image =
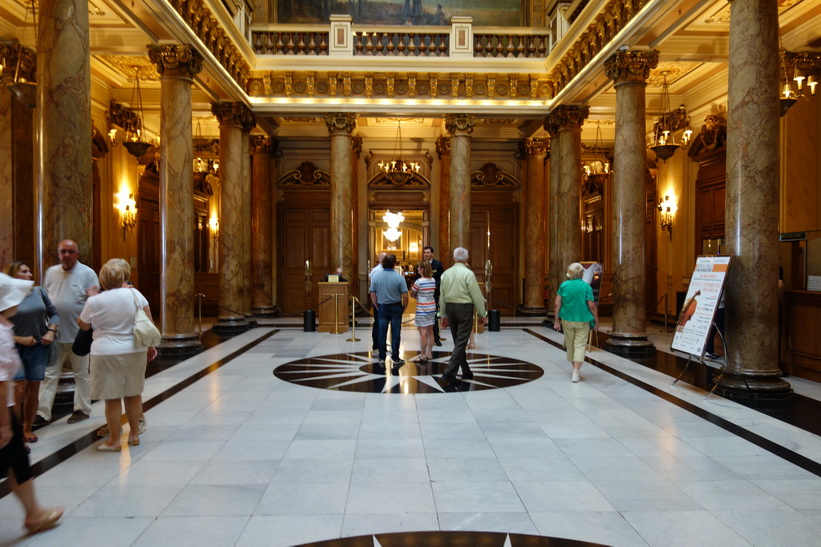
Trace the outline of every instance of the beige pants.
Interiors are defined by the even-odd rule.
[[[567,360],[571,362],[583,362],[584,360],[589,334],[590,328],[589,322],[574,322],[562,320],[562,329],[564,333],[564,341],[567,354]]]

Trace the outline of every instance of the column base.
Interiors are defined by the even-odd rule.
[[[249,328],[255,328],[258,326],[258,322],[255,316],[251,314],[247,314],[246,313],[245,318],[249,326]]]
[[[276,306],[263,306],[259,307],[252,308],[252,315],[259,317],[279,317],[281,312],[280,308]]]
[[[162,337],[161,345],[156,348],[160,355],[174,355],[195,354],[200,352],[204,348],[199,337],[196,333],[190,333],[188,334],[177,334]]]
[[[724,375],[714,393],[730,399],[748,401],[754,400],[765,401],[785,400],[791,398],[794,393],[789,383],[782,379],[777,374],[745,373],[732,372],[728,370]]]
[[[516,308],[516,314],[519,316],[545,316],[547,313],[547,308],[543,307],[528,307],[520,306]]]
[[[621,355],[644,355],[652,353],[656,351],[653,342],[647,339],[648,333],[617,333],[612,331],[608,333],[609,338],[605,343],[605,348],[607,351]]]
[[[247,331],[251,328],[247,319],[245,316],[231,315],[233,316],[219,316],[216,321],[211,330],[218,334],[236,334]]]

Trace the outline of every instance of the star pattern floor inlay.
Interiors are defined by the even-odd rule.
[[[414,362],[410,360],[419,352],[404,352],[405,364],[392,369],[390,360],[386,361],[386,371],[379,370],[374,352],[364,351],[317,356],[300,359],[279,366],[273,371],[276,377],[287,382],[317,388],[344,391],[378,393],[397,393],[408,394],[487,390],[514,386],[535,380],[544,374],[543,369],[535,364],[510,357],[468,352],[467,357],[474,378],[461,381],[453,385],[443,385],[441,378],[452,352],[442,351],[433,351],[433,359],[425,362]]]

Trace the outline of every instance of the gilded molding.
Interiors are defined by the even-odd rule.
[[[221,125],[231,125],[243,127],[249,122],[248,115],[253,116],[249,108],[242,103],[234,102],[218,102],[212,104],[211,110],[218,120]]]
[[[149,45],[147,46],[149,59],[156,65],[158,71],[161,76],[179,76],[188,78],[192,78],[202,70],[202,66],[203,58],[199,52],[190,46],[184,45]]]
[[[518,189],[521,185],[519,181],[511,174],[500,169],[495,163],[490,162],[485,164],[477,171],[471,173],[471,190],[505,190],[512,191]]]
[[[26,82],[36,82],[36,51],[26,47],[15,41],[5,41],[0,43],[0,58],[3,62],[3,69],[0,78],[3,82],[10,82],[16,76]]]
[[[527,138],[519,143],[519,150],[524,155],[536,155],[534,156],[546,155],[549,147],[549,139],[543,138]]]
[[[552,135],[556,135],[560,129],[569,128],[580,128],[589,114],[589,106],[560,105],[550,112],[545,121],[544,128]]]
[[[351,145],[353,157],[357,160],[361,157],[361,154],[363,149],[362,145],[363,141],[363,138],[358,136],[354,136],[353,135]]]
[[[272,137],[265,135],[252,135],[250,138],[250,153],[254,155],[259,154],[267,154],[272,155],[276,153],[278,149],[278,140]]]
[[[659,58],[659,51],[619,51],[605,61],[604,66],[606,76],[616,82],[623,81],[646,82],[651,70],[658,66]]]
[[[470,134],[472,133],[476,123],[476,116],[471,114],[447,114],[445,120],[445,125],[448,132],[455,135],[457,132]]]
[[[355,114],[349,113],[329,113],[324,116],[324,120],[330,133],[340,132],[344,132],[349,134],[353,132],[356,127],[356,118]]]
[[[449,137],[439,136],[435,143],[436,151],[439,158],[441,160],[443,156],[449,156],[451,152],[451,142]]]

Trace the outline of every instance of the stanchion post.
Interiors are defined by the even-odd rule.
[[[355,303],[357,299],[354,295],[351,299],[352,304],[351,305],[352,309],[351,316],[352,321],[351,332],[351,338],[346,339],[346,341],[353,342],[361,341],[356,337],[355,330]]]
[[[339,329],[338,299],[339,295],[340,294],[333,294],[333,295],[335,303],[335,311],[334,330],[334,334],[338,334],[340,332]]]

